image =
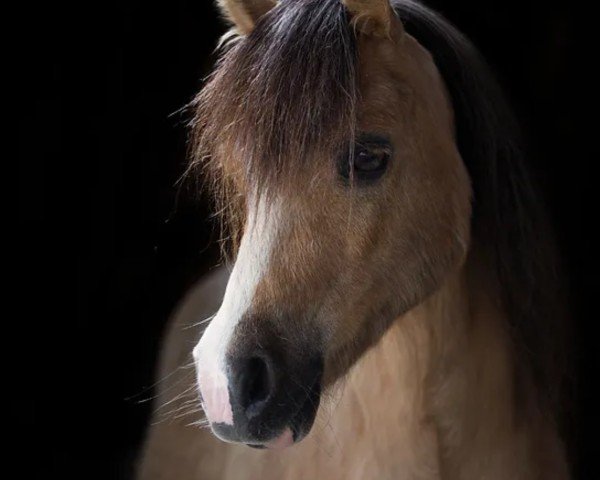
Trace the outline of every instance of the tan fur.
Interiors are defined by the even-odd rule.
[[[239,33],[243,35],[250,33],[254,27],[259,18],[270,10],[276,4],[276,0],[217,0],[218,5],[224,15],[230,22],[234,24]]]
[[[180,369],[163,384],[157,404],[166,403],[176,413],[163,421],[159,411],[149,434],[140,469],[139,480],[408,479],[566,480],[568,476],[562,445],[527,372],[519,363],[514,347],[486,252],[471,243],[471,191],[468,175],[455,143],[453,113],[443,82],[430,54],[407,33],[394,15],[385,36],[363,35],[358,43],[360,99],[356,107],[358,131],[386,133],[394,146],[394,158],[376,190],[340,189],[331,163],[319,158],[300,163],[291,180],[270,192],[278,213],[265,221],[278,248],[275,261],[267,266],[252,297],[251,327],[258,331],[265,318],[294,320],[278,326],[288,339],[299,339],[307,332],[318,331],[323,341],[325,392],[315,425],[306,439],[284,452],[260,451],[221,442],[205,429],[184,426],[194,418],[175,419],[188,408],[196,409],[194,376]],[[226,282],[221,272],[212,284],[199,286],[174,320],[163,352],[162,377],[188,361],[199,330],[183,328],[216,311]],[[256,187],[240,174],[243,159],[235,151],[238,145],[233,143],[222,148],[232,154],[217,160],[241,196]],[[349,2],[358,9],[378,2]],[[395,311],[387,321],[378,320]]]

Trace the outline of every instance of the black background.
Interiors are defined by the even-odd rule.
[[[15,395],[17,410],[30,422],[33,432],[26,443],[43,478],[128,478],[149,411],[148,399],[160,334],[170,311],[187,286],[218,260],[207,200],[175,185],[185,166],[186,115],[175,113],[192,99],[214,60],[213,50],[224,29],[210,0],[173,0],[156,4],[139,0],[115,2],[23,4],[18,13],[24,23],[10,49],[16,55],[18,76],[23,95],[19,115],[20,212],[21,216],[19,270],[26,294],[20,301],[26,346],[34,336],[41,344],[20,356],[27,368],[25,379],[28,395]],[[597,478],[591,467],[593,442],[584,441],[596,409],[591,408],[594,387],[586,378],[598,378],[592,343],[593,312],[590,219],[597,218],[592,199],[593,136],[586,132],[586,112],[595,110],[588,100],[589,45],[579,38],[584,12],[573,4],[531,0],[436,0],[431,2],[473,39],[500,78],[526,131],[535,173],[544,190],[556,227],[569,280],[573,320],[577,330],[577,372],[583,380],[577,392],[577,478]]]

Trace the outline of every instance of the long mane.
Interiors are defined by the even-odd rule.
[[[219,189],[218,197],[226,199],[222,207],[234,226],[230,232],[234,237],[243,223],[243,198],[222,172],[227,167],[221,159],[243,154],[246,172],[265,185],[277,184],[274,178],[293,178],[293,170],[314,154],[333,151],[354,134],[357,92],[356,69],[358,64],[355,35],[340,0],[281,0],[278,5],[260,20],[250,35],[232,41],[206,86],[195,101],[196,114],[193,126],[193,166],[205,167]],[[520,145],[518,126],[497,82],[473,45],[447,21],[431,10],[411,0],[392,0],[392,5],[410,33],[431,53],[449,91],[455,115],[457,145],[470,175],[474,194],[472,228],[474,245],[487,256],[500,289],[499,301],[507,314],[509,330],[521,356],[518,371],[531,375],[544,399],[555,405],[562,371],[561,328],[563,318],[553,244],[540,197],[532,184]]]
[[[474,46],[449,22],[431,10],[411,0],[393,0],[392,4],[409,32],[431,53],[451,96],[455,117],[457,145],[470,175],[474,193],[472,227],[474,244],[485,252],[492,264],[500,290],[502,306],[507,314],[510,332],[523,362],[530,367],[529,371],[537,385],[540,393],[554,408],[560,399],[559,389],[564,366],[563,335],[564,310],[553,239],[542,200],[532,181],[522,147],[519,126],[498,83]]]

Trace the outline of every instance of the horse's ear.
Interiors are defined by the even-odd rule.
[[[341,0],[346,7],[351,15],[352,21],[358,31],[366,35],[371,35],[381,37],[391,37],[395,16],[389,0]]]
[[[276,5],[276,0],[216,0],[219,8],[225,17],[236,27],[240,34],[245,35],[251,32],[259,18],[265,14]]]

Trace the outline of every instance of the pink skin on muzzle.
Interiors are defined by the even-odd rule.
[[[270,449],[282,449],[286,448],[290,446],[294,443],[292,430],[290,428],[286,428],[283,433],[273,440],[266,443],[265,446]]]
[[[200,368],[198,372],[198,383],[202,400],[202,404],[208,420],[212,423],[221,423],[229,425],[233,425],[233,415],[228,392],[228,382],[226,376],[218,369],[208,369]]]

